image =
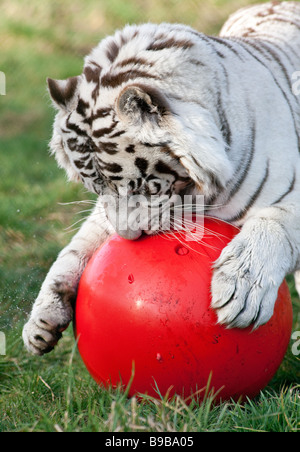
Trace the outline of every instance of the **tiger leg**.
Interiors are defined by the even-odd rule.
[[[62,250],[49,272],[42,286],[37,299],[34,305],[29,319],[23,330],[23,338],[26,348],[34,354],[41,355],[52,350],[62,335],[62,331],[66,329],[73,317],[73,305],[76,297],[78,282],[87,263],[95,251],[112,232],[111,227],[104,216],[101,207],[97,206],[67,247]]]
[[[212,280],[212,307],[216,309],[219,323],[234,327],[244,328],[252,324],[257,327],[267,322],[272,316],[279,287],[286,275],[299,267],[300,241],[300,228],[294,225],[300,225],[300,207],[297,203],[285,206],[269,207],[261,210],[246,221],[240,233],[224,249],[214,266],[214,272]]]

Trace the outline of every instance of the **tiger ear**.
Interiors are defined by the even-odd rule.
[[[165,98],[158,90],[140,85],[131,85],[124,88],[117,100],[116,109],[120,118],[132,124],[137,124],[147,121],[145,120],[157,121],[170,110],[170,108]]]
[[[78,88],[80,80],[80,76],[75,77],[71,77],[66,80],[54,80],[50,78],[47,79],[48,86],[50,95],[56,107],[58,107],[66,111],[71,111],[75,108],[77,100],[77,96]]]

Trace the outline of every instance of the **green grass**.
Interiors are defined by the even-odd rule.
[[[292,342],[284,361],[270,385],[253,401],[242,404],[230,402],[215,407],[210,397],[200,406],[188,405],[178,397],[171,401],[150,399],[146,397],[128,399],[121,390],[105,390],[94,383],[85,368],[76,350],[71,327],[67,330],[61,343],[53,353],[42,358],[29,356],[24,349],[21,338],[22,327],[48,269],[59,251],[70,239],[73,234],[66,229],[83,216],[73,205],[64,206],[60,204],[91,197],[79,186],[66,183],[65,176],[47,152],[54,114],[46,90],[45,77],[63,78],[81,73],[84,55],[106,34],[127,23],[147,21],[180,21],[210,33],[216,32],[228,14],[249,1],[244,1],[154,0],[150,1],[92,0],[84,2],[77,0],[54,1],[22,0],[2,0],[0,22],[1,51],[0,56],[0,70],[5,72],[7,81],[7,96],[0,96],[0,330],[6,334],[7,346],[6,356],[0,356],[0,431],[178,431],[300,431],[300,360],[291,353]],[[289,280],[295,312],[293,331],[300,331],[300,316],[299,303],[290,277]]]
[[[299,385],[293,384],[285,385],[280,389],[268,388],[255,400],[242,404],[230,402],[215,406],[212,399],[208,397],[202,405],[193,404],[187,405],[179,396],[170,401],[152,399],[143,395],[138,401],[135,397],[128,400],[121,390],[106,390],[96,385],[88,375],[74,347],[71,331],[68,331],[63,343],[51,355],[41,358],[30,357],[24,354],[21,342],[17,340],[9,346],[7,359],[0,361],[0,402],[1,408],[0,431],[38,431],[49,432],[60,431],[71,432],[75,431],[130,432],[145,431],[150,432],[255,431],[282,432],[299,431],[300,406],[299,395]]]

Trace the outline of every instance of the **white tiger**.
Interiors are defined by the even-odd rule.
[[[139,193],[160,197],[187,194],[204,194],[207,215],[212,215],[242,228],[240,232],[224,250],[215,265],[212,283],[212,307],[217,310],[219,322],[234,327],[258,326],[268,321],[272,315],[279,286],[286,275],[300,268],[300,164],[299,147],[300,125],[300,101],[292,91],[293,74],[300,69],[300,4],[295,2],[273,2],[243,9],[230,17],[219,37],[206,36],[186,26],[169,24],[130,26],[103,40],[86,59],[83,74],[64,81],[48,80],[50,93],[58,111],[55,121],[51,149],[61,167],[65,168],[70,179],[82,181],[87,188],[100,196],[94,211],[70,243],[60,254],[46,277],[23,334],[25,345],[32,353],[41,354],[51,351],[73,317],[73,306],[79,279],[87,263],[100,244],[115,231],[108,206],[103,204],[102,195],[118,197]],[[144,232],[151,234],[146,224],[134,229],[129,225],[125,231],[117,228],[118,233],[127,239],[137,239]]]

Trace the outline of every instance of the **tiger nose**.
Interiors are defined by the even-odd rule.
[[[139,230],[141,229],[135,231],[135,230],[128,229],[126,230],[117,230],[117,234],[121,237],[127,240],[132,240],[132,241],[136,240],[140,238],[142,234],[142,230]]]

